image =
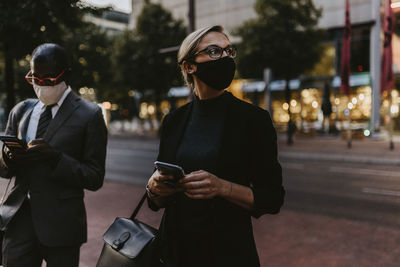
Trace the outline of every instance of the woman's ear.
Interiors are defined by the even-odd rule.
[[[182,63],[184,69],[188,74],[192,74],[197,71],[197,67],[196,65],[191,63],[186,60],[185,59]]]

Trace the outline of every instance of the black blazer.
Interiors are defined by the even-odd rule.
[[[223,134],[221,148],[218,158],[217,170],[214,174],[221,178],[232,182],[250,187],[254,194],[254,211],[250,212],[232,203],[220,198],[213,199],[212,209],[213,225],[215,241],[214,247],[219,249],[215,252],[218,258],[218,266],[244,266],[251,267],[260,265],[252,230],[251,216],[257,218],[266,213],[274,214],[279,212],[284,200],[285,192],[282,185],[282,170],[277,158],[277,136],[268,112],[238,99],[230,93],[223,128]],[[176,164],[176,152],[183,134],[194,103],[190,102],[166,116],[161,127],[161,136],[158,160]],[[170,215],[174,207],[173,202],[165,210],[161,225],[162,245],[168,245],[168,240],[174,237],[169,231],[169,225],[174,224],[174,218]],[[150,203],[153,210],[157,208]]]
[[[86,213],[84,203],[84,189],[97,190],[102,186],[105,172],[105,162],[107,138],[107,132],[101,110],[96,104],[87,102],[72,92],[65,99],[49,126],[43,138],[56,150],[62,152],[61,158],[57,165],[54,169],[46,162],[20,168],[13,168],[7,165],[3,153],[0,153],[0,176],[6,178],[16,177],[15,184],[11,192],[0,211],[2,221],[0,226],[4,228],[20,207],[29,192],[33,224],[38,238],[43,245],[50,246],[73,246],[81,244],[87,240]],[[10,114],[6,130],[6,135],[14,135],[22,139],[26,139],[26,133],[33,107],[39,100],[25,100],[14,107]],[[24,116],[18,116],[27,104],[34,102]]]

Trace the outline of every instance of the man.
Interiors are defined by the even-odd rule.
[[[79,252],[81,244],[87,241],[86,213],[83,198],[85,189],[96,191],[102,186],[104,177],[107,133],[101,110],[96,104],[87,102],[74,93],[67,84],[70,73],[66,51],[59,45],[47,43],[39,46],[32,52],[31,69],[26,78],[33,88],[39,99],[30,99],[17,104],[10,113],[5,135],[16,136],[29,144],[27,150],[20,152],[4,147],[0,157],[0,176],[7,178],[16,177],[14,186],[0,210],[1,220],[0,228],[5,229],[3,244],[3,267],[40,267],[44,259],[47,263],[47,267],[77,267],[79,263]]]

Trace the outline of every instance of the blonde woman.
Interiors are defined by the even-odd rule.
[[[279,212],[283,202],[285,192],[282,186],[282,170],[277,158],[276,134],[268,112],[238,99],[224,89],[230,85],[234,76],[236,51],[221,26],[205,27],[192,33],[183,41],[178,54],[178,59],[184,79],[194,93],[194,100],[166,116],[162,125],[158,160],[182,166],[186,174],[174,188],[164,182],[174,178],[169,175],[163,175],[156,170],[148,182],[147,188],[150,207],[155,210],[166,208],[160,228],[160,261],[163,266],[185,267],[208,266],[239,266],[253,267],[260,265],[252,231],[251,216],[257,218],[266,213],[274,214]]]

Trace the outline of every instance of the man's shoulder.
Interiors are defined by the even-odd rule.
[[[16,104],[11,111],[11,113],[16,114],[23,112],[29,108],[30,107],[36,104],[39,100],[34,98],[28,98],[30,99],[26,99]]]
[[[78,103],[80,112],[87,114],[92,114],[100,111],[101,109],[98,104],[88,101],[84,99],[80,96],[73,92],[70,93],[74,95],[71,96],[74,97],[77,102]]]

